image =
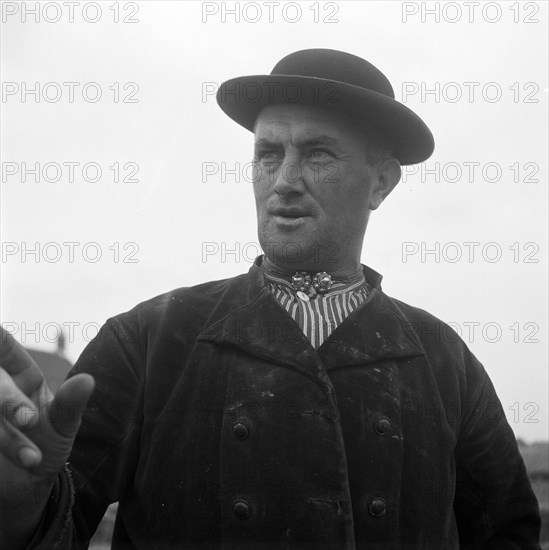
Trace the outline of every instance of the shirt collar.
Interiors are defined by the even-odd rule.
[[[345,292],[349,290],[356,290],[362,288],[365,284],[370,288],[379,286],[382,278],[380,274],[362,264],[360,269],[350,277],[335,279],[333,285],[328,294]],[[258,271],[265,284],[272,283],[279,286],[286,287],[294,291],[291,281],[292,274],[284,273],[275,269],[264,260],[264,256],[262,255],[255,259],[252,269]]]

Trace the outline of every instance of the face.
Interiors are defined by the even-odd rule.
[[[351,120],[321,108],[289,104],[269,106],[262,110],[256,122],[254,161],[254,189],[257,211],[259,240],[266,255],[279,268],[290,271],[301,270],[313,271],[324,270],[336,275],[353,273],[359,268],[362,245],[370,209],[376,209],[400,178],[400,167],[395,159],[390,159],[372,167],[367,162],[367,142],[364,133],[354,128]]]

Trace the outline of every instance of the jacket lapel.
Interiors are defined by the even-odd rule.
[[[366,365],[380,360],[391,359],[400,359],[424,354],[423,348],[415,332],[410,329],[411,325],[396,303],[382,292],[378,285],[371,292],[368,301],[356,310],[340,324],[318,350],[319,355],[328,370],[341,367],[356,365]]]
[[[197,339],[201,341],[208,341],[219,345],[233,346],[250,355],[300,371],[304,375],[327,382],[327,377],[318,355],[292,317],[279,305],[266,286],[262,272],[255,263],[245,280],[247,286],[235,284],[226,292],[214,314]]]
[[[401,358],[422,354],[423,350],[415,334],[406,330],[407,320],[395,303],[383,294],[379,285],[381,276],[369,268],[364,268],[366,279],[374,288],[367,302],[350,315],[332,334],[317,351],[313,348],[301,329],[267,289],[262,272],[256,261],[242,284],[243,278],[237,278],[222,298],[217,310],[199,336],[198,340],[236,347],[248,354],[298,370],[307,376],[326,381],[326,370],[353,365],[368,364],[385,358]]]

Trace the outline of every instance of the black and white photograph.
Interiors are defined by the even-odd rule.
[[[549,6],[547,0],[409,1],[198,1],[193,0],[1,1],[0,39],[0,240],[0,548],[15,550],[549,550],[548,149]]]

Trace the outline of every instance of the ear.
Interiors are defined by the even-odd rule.
[[[372,174],[371,178],[372,190],[370,197],[369,210],[376,210],[387,196],[388,196],[400,180],[401,176],[401,167],[399,162],[395,158],[391,158],[382,161],[372,168]]]

